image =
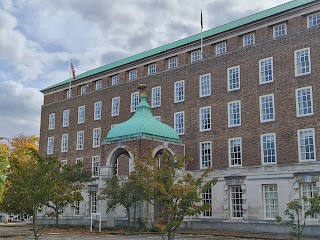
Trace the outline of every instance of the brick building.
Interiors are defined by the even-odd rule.
[[[42,155],[57,156],[61,161],[68,162],[82,161],[92,168],[95,179],[91,194],[74,209],[65,209],[65,218],[86,222],[92,211],[101,212],[103,219],[119,221],[126,216],[120,209],[106,215],[103,202],[96,201],[95,191],[101,186],[101,179],[111,174],[115,164],[132,160],[132,155],[119,151],[118,162],[107,162],[110,149],[103,140],[112,127],[131,118],[139,102],[138,84],[148,84],[147,92],[153,115],[160,121],[174,128],[185,146],[185,151],[193,154],[194,160],[188,169],[196,175],[211,165],[215,170],[211,177],[217,178],[219,183],[202,195],[203,201],[212,204],[212,209],[197,217],[186,219],[184,227],[205,228],[241,229],[249,223],[251,231],[280,231],[273,220],[276,215],[282,215],[288,202],[295,199],[301,201],[303,195],[311,196],[319,190],[320,184],[320,127],[319,123],[320,111],[320,77],[320,0],[296,0],[180,40],[80,74],[71,84],[70,92],[69,79],[42,90],[44,97],[41,116],[40,149]],[[307,233],[316,233],[312,226],[319,225],[319,217],[315,216],[308,221]],[[160,145],[173,151],[166,140],[158,140]],[[200,49],[200,38],[203,38],[203,50]]]

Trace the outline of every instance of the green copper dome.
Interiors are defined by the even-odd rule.
[[[116,125],[108,132],[107,137],[103,140],[106,142],[119,141],[119,140],[140,138],[141,137],[146,137],[166,141],[181,143],[179,136],[173,128],[155,119],[151,112],[151,108],[146,100],[146,96],[143,91],[141,95],[141,100],[134,115],[128,120],[122,123]]]

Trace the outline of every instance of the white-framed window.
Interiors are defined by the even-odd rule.
[[[137,79],[137,69],[132,69],[134,70],[130,70],[129,73],[129,80],[131,81]]]
[[[295,77],[304,75],[311,74],[311,63],[310,52],[310,48],[305,48],[303,49],[302,49],[294,51],[295,72]]]
[[[83,149],[84,145],[84,131],[78,131],[77,134],[76,149],[76,150],[80,150]]]
[[[313,115],[313,106],[312,87],[310,86],[308,87],[300,88],[295,90],[296,100],[296,111],[297,117],[300,117]]]
[[[54,146],[54,137],[48,137],[47,150],[47,155],[53,154]]]
[[[67,99],[70,99],[71,98],[73,94],[72,89],[68,89],[66,93],[67,95]]]
[[[268,95],[261,96],[259,97],[260,107],[260,123],[266,122],[273,121],[275,120],[275,116],[274,99],[274,94],[270,94]]]
[[[133,92],[135,93],[131,93],[131,110],[129,111],[134,112],[137,110],[137,107],[139,103],[139,92]]]
[[[102,80],[97,80],[95,83],[95,89],[98,90],[102,89],[103,87],[103,85]]]
[[[274,133],[269,133],[267,134],[263,134],[260,136],[261,140],[261,154],[262,164],[273,164],[277,162],[276,149],[276,134]]]
[[[228,143],[229,147],[229,165],[230,167],[235,166],[242,166],[242,141],[241,137],[237,137],[239,138],[235,138],[229,139]]]
[[[199,109],[199,115],[200,131],[207,131],[211,130],[211,106],[206,106],[208,107],[203,107]]]
[[[209,73],[210,74],[201,75],[199,78],[199,83],[200,97],[204,97],[212,95],[211,94],[211,74]]]
[[[68,134],[62,134],[61,148],[61,152],[67,152],[68,150]]]
[[[201,60],[201,52],[199,48],[198,50],[192,51],[191,54],[191,62],[195,62]]]
[[[83,94],[87,93],[87,85],[85,84],[83,85],[81,85],[80,88],[80,93]]]
[[[67,127],[69,126],[70,116],[70,111],[71,110],[67,109],[63,111],[63,127]]]
[[[242,193],[242,189],[240,185],[235,185],[230,187],[230,198],[231,214],[231,218],[242,218],[243,214],[243,210],[242,206],[243,202]]]
[[[160,107],[161,105],[161,86],[156,87],[152,88],[152,105],[153,109],[155,107]]]
[[[112,85],[116,85],[119,84],[119,80],[120,78],[118,74],[113,76],[112,77]]]
[[[309,210],[311,204],[310,203],[309,201],[304,201],[302,197],[305,196],[309,199],[310,198],[312,198],[316,195],[314,194],[319,194],[318,190],[317,189],[316,183],[304,183],[302,184],[301,185],[301,201],[303,208],[304,211],[308,211],[308,208]],[[318,219],[318,215],[316,214],[314,214],[310,216],[307,216],[307,219]]]
[[[168,69],[172,69],[177,67],[178,63],[177,57],[172,57],[174,58],[169,58],[168,61]]]
[[[60,160],[60,166],[62,167],[66,165],[67,165],[67,160]]]
[[[99,102],[95,102],[94,107],[94,120],[99,120],[101,119],[102,103],[100,100]]]
[[[308,28],[320,25],[320,12],[318,12],[314,14],[308,16]]]
[[[232,91],[240,89],[240,66],[236,66],[227,69],[228,81],[228,91]]]
[[[287,34],[286,31],[286,23],[280,23],[282,24],[275,25],[273,28],[273,37],[275,38],[279,37],[284,36]]]
[[[228,127],[232,127],[241,126],[241,101],[239,100],[235,101],[233,101],[228,103]]]
[[[100,173],[100,156],[93,156],[92,159],[92,177],[99,177]]]
[[[83,162],[83,158],[76,158],[76,164],[81,162],[82,164]]]
[[[315,135],[314,128],[309,128],[311,129],[302,129],[297,131],[298,139],[298,145],[299,161],[315,161],[316,159],[315,137]]]
[[[202,192],[202,205],[209,205],[209,208],[206,210],[202,212],[202,216],[207,217],[211,217],[212,215],[212,189],[210,188]]]
[[[151,75],[156,73],[156,64],[155,63],[153,64],[148,65],[148,75]]]
[[[261,84],[265,84],[271,82],[273,82],[273,59],[274,58],[271,57],[267,58],[259,60],[259,83]]]
[[[73,205],[74,215],[75,216],[79,216],[80,214],[80,201],[75,201]]]
[[[49,130],[53,130],[55,127],[55,113],[50,113],[49,116]]]
[[[222,43],[217,43],[215,46],[215,51],[216,55],[220,55],[226,53],[226,42],[220,42]]]
[[[92,192],[90,193],[91,197],[91,213],[96,213],[97,211],[97,203],[98,199],[97,192]]]
[[[112,98],[112,111],[111,116],[115,116],[119,115],[120,107],[120,97],[116,97]]]
[[[278,196],[277,185],[275,184],[271,184],[269,185],[263,185],[263,192],[264,210],[264,215],[266,219],[275,219],[275,217],[279,215],[278,206]]]
[[[117,176],[118,176],[119,172],[118,173],[119,170],[119,166],[118,168],[119,164],[118,166],[119,162],[119,160],[120,159],[116,158],[114,164],[114,175]]]
[[[81,124],[85,122],[85,106],[83,105],[84,106],[79,106],[78,109],[78,124]]]
[[[161,116],[154,116],[154,117],[157,121],[161,122]]]
[[[243,47],[245,47],[255,44],[255,35],[254,33],[250,33],[243,36]]]
[[[180,80],[182,81],[175,82],[174,85],[174,101],[175,103],[184,101],[185,91],[184,80]]]
[[[94,128],[93,131],[93,148],[100,147],[101,132],[101,128]]]
[[[201,169],[205,169],[211,166],[212,166],[212,142],[210,141],[206,141],[208,142],[200,142],[200,167]]]
[[[174,128],[176,132],[177,132],[179,136],[180,135],[184,134],[184,127],[185,123],[184,116],[184,111],[181,112],[178,112],[174,113]]]

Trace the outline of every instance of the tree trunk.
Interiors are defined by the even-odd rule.
[[[32,219],[33,217],[32,222],[34,236],[34,239],[37,240],[38,240],[39,236],[38,238],[38,232],[36,226],[37,228],[36,223],[36,211],[38,211],[34,208],[33,209],[33,210]]]
[[[128,226],[128,228],[131,228],[131,224],[130,213],[130,209],[129,208],[130,207],[126,208],[127,212]]]
[[[55,226],[58,227],[59,223],[59,212],[57,209],[55,212]]]

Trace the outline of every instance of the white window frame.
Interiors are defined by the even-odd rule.
[[[67,127],[69,126],[70,118],[70,111],[71,110],[67,109],[63,111],[63,127]]]
[[[206,74],[202,75],[199,78],[199,97],[203,97],[210,96],[211,94],[211,73]]]
[[[161,106],[161,86],[157,86],[157,87],[152,88],[151,93],[152,91],[152,108],[159,107]]]
[[[76,158],[76,164],[80,162],[84,163],[83,162],[83,158]]]
[[[274,133],[265,133],[267,134],[262,134],[260,135],[261,151],[261,161],[262,165],[268,165],[277,164],[277,149],[276,138],[276,134]],[[271,155],[266,156],[265,153],[265,151],[270,151],[270,148],[268,148],[264,149],[265,144],[270,145],[270,141],[268,142],[264,142],[264,138],[268,138],[266,137],[271,137],[273,138],[274,150],[274,161],[265,161],[265,157],[267,157],[267,158],[271,156],[272,157]]]
[[[178,65],[178,58],[176,57],[171,57],[173,58],[169,58],[168,61],[168,69],[173,69],[177,67]]]
[[[202,214],[203,217],[212,217],[212,188],[208,188],[206,191],[202,192],[201,199],[202,197],[202,205],[207,204],[209,205],[209,209],[203,211]]]
[[[294,51],[294,57],[295,77],[311,74],[311,58],[310,47],[306,47],[308,48],[305,48]],[[296,56],[300,53],[304,52],[304,55],[307,51],[308,59],[308,61],[298,62],[298,57]],[[304,70],[306,71],[303,73],[299,73],[299,69],[298,65],[302,64],[302,65],[301,69],[305,69],[305,68],[309,67],[309,71]],[[306,67],[307,66],[302,66],[306,64],[306,62],[308,62],[308,66]],[[302,57],[300,57],[300,59],[301,61],[301,58],[305,58],[305,55]]]
[[[95,89],[98,90],[102,89],[103,87],[103,85],[102,80],[97,80],[95,83]]]
[[[60,160],[60,166],[62,167],[66,165],[67,165],[67,160]]]
[[[206,131],[210,131],[211,129],[212,122],[211,117],[211,106],[207,106],[199,108],[199,126],[200,132]]]
[[[243,36],[243,47],[248,47],[255,44],[255,33],[249,33]],[[250,40],[249,38],[250,36]]]
[[[174,115],[174,129],[178,134],[179,135],[183,135],[185,132],[185,116],[184,111],[179,111],[181,112],[175,112]],[[181,121],[177,122],[177,116],[182,116],[182,122],[181,124]],[[177,128],[177,125],[179,125],[182,124],[181,128]],[[183,130],[180,130],[181,129]]]
[[[49,116],[49,125],[48,129],[51,130],[55,129],[55,113],[50,113]]]
[[[54,137],[48,137],[47,148],[47,155],[49,155],[53,154],[54,150]]]
[[[130,112],[135,112],[137,109],[137,107],[139,103],[139,92],[133,92],[135,93],[131,93],[131,103]]]
[[[79,131],[77,132],[76,143],[76,150],[82,150],[84,147],[84,131]]]
[[[313,27],[318,26],[320,25],[320,12],[315,12],[317,13],[314,13],[310,15],[307,16],[307,27],[309,28]],[[315,20],[315,24],[314,22]],[[313,19],[314,18],[316,19]]]
[[[243,215],[244,214],[242,205],[243,203],[243,193],[241,185],[232,185],[234,186],[230,186],[230,213],[231,219],[242,219]]]
[[[241,100],[237,100],[237,101],[228,102],[228,128],[234,127],[241,126]],[[238,112],[235,112],[233,106],[235,105],[233,104],[238,104]],[[233,123],[235,119],[239,119],[239,123]],[[237,116],[236,115],[240,116],[238,118],[234,118],[233,116]]]
[[[156,74],[156,63],[154,63],[149,65],[148,66],[148,75]]]
[[[280,23],[282,24],[278,24],[274,26],[273,27],[273,38],[277,38],[282,37],[286,35],[287,35],[287,28],[286,23]]]
[[[157,121],[161,122],[161,116],[154,116],[154,117]]]
[[[71,98],[73,94],[72,93],[72,89],[68,89],[66,93],[67,95],[67,99],[70,99]]]
[[[259,60],[259,84],[261,85],[273,82],[274,80],[273,63],[273,57],[268,57],[270,58],[267,58]],[[269,80],[270,76],[270,74],[267,75],[267,77],[264,73],[267,72],[271,73],[271,80]],[[267,70],[266,68],[267,66]]]
[[[301,88],[295,90],[296,104],[296,113],[297,117],[302,117],[309,116],[313,115],[313,99],[312,86],[310,86]],[[304,101],[302,102],[298,101],[302,98],[300,97],[299,96],[299,92],[302,92],[306,90],[308,90],[310,91],[310,108],[309,105],[309,101],[307,101],[308,107],[307,105],[307,109],[311,108],[311,112],[309,113],[300,113],[300,109],[305,110],[306,102]],[[303,107],[304,108],[300,108],[301,104]],[[305,95],[303,95],[303,98],[305,98]]]
[[[279,210],[278,193],[278,189],[277,184],[269,184],[265,185],[262,185],[263,189],[263,196],[264,214],[264,218],[266,219],[270,219],[274,220],[276,216],[280,215],[279,214]]]
[[[191,52],[191,63],[196,62],[201,60],[201,51],[202,50],[198,49]]]
[[[236,137],[238,138],[232,138],[228,139],[228,147],[229,163],[229,167],[237,167],[242,166],[243,159],[242,148],[242,138],[240,137]],[[240,150],[240,158],[234,159],[232,157],[232,153],[235,153],[232,151],[231,153],[231,147],[235,148],[234,142],[237,141],[239,142]],[[232,162],[232,161],[234,161],[233,165]],[[240,163],[238,162],[240,159]],[[234,162],[238,161],[237,162],[237,163]]]
[[[99,177],[100,175],[100,156],[98,155],[94,156],[92,158],[92,177]]]
[[[120,97],[115,97],[113,98],[112,99],[112,103],[111,116],[118,116],[120,112]]]
[[[93,131],[93,148],[95,148],[100,147],[101,141],[101,128],[94,128]]]
[[[68,134],[62,134],[61,141],[61,152],[68,152]]]
[[[316,161],[316,151],[315,136],[315,132],[314,128],[310,128],[306,129],[301,129],[297,130],[298,149],[299,161],[299,162],[303,162]],[[302,140],[300,135],[307,132],[311,132],[312,133],[313,149],[313,158],[307,158],[302,156],[302,148],[305,148],[306,145],[302,146],[301,145]],[[311,145],[307,145],[307,148],[310,148]],[[310,152],[309,154],[311,154]]]
[[[114,171],[113,171],[115,176],[118,176],[119,172],[119,160],[117,157],[114,162]]]
[[[81,124],[85,122],[85,105],[81,105],[83,106],[79,106],[78,109],[78,124]]]
[[[112,76],[111,78],[112,82],[111,80],[112,83],[112,86],[115,85],[119,84],[120,80],[120,78],[119,74]]]
[[[204,141],[206,142],[201,142],[199,143],[199,147],[200,165],[200,169],[207,169],[207,168],[212,166],[212,141]]]
[[[240,71],[240,66],[235,66],[227,69],[228,83],[228,91],[235,91],[240,89],[241,78]],[[236,74],[237,74],[237,76],[233,76]],[[234,85],[239,85],[237,86],[232,86]],[[231,82],[232,80],[232,84]],[[233,72],[230,72],[231,71]]]
[[[87,92],[87,86],[88,85],[84,84],[80,86],[80,92],[81,96],[82,94],[86,94]]]
[[[73,210],[74,216],[79,216],[80,214],[80,201],[74,201],[73,208]]]
[[[96,213],[98,208],[97,204],[98,200],[97,192],[90,192],[91,200],[91,209],[90,216],[92,213]]]
[[[265,95],[259,97],[260,115],[260,123],[271,122],[271,121],[275,121],[275,103],[274,94],[269,94]],[[262,107],[263,102],[262,102],[264,98],[270,98],[268,97],[272,97],[272,106],[273,114],[273,118],[267,119],[263,119],[263,116],[268,114],[264,114],[264,110],[267,108],[262,108],[263,106]],[[270,106],[268,109],[268,113],[270,110]],[[268,106],[270,103],[271,102],[268,102]],[[270,115],[269,113],[268,115]]]
[[[224,42],[217,43],[215,46],[215,52],[216,56],[221,55],[227,52],[227,48],[225,40]]]
[[[102,101],[98,101],[100,102],[95,102],[94,105],[94,120],[99,120],[101,119],[102,111]]]
[[[131,81],[137,79],[137,69],[132,69],[134,70],[130,70],[129,73],[129,81]]]
[[[178,81],[174,83],[174,103],[176,103],[183,102],[185,99],[185,81],[183,80],[179,81]],[[177,92],[177,90],[178,86],[180,91],[181,90],[181,91]],[[179,97],[182,95],[182,99],[177,99],[179,98],[177,97],[181,98]],[[178,93],[182,93],[179,96]],[[182,88],[182,90],[180,89]]]
[[[315,196],[315,194],[319,194],[319,192],[315,182],[310,182],[306,183],[303,183],[299,186],[301,186],[301,204],[303,207],[303,214],[304,216],[304,212],[310,207],[310,202],[306,202],[303,200],[303,196],[306,196],[307,198],[311,198]],[[318,214],[314,214],[310,216],[307,216],[307,220],[317,220],[318,222]]]

